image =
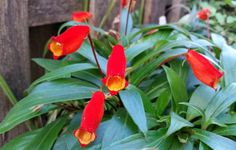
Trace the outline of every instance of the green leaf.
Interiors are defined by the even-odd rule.
[[[90,45],[86,42],[85,41],[77,52],[81,55],[86,58],[95,65],[96,65],[96,61],[95,61],[93,53]],[[107,61],[107,59],[103,57],[96,52],[96,55],[102,71],[104,72],[102,73],[106,73]]]
[[[206,118],[205,123],[206,125],[210,123],[216,117],[224,111],[232,104],[236,101],[236,92],[235,94],[236,87],[236,83],[233,83],[231,84],[217,93],[211,100],[206,108],[205,112]]]
[[[153,114],[154,114],[154,107],[152,105],[151,100],[146,94],[146,93],[137,87],[131,84],[129,84],[129,89],[135,90],[135,91],[139,92],[140,96],[141,94],[143,104],[144,106],[145,112],[147,112]]]
[[[225,38],[220,35],[213,33],[211,35],[213,43],[219,47],[219,48],[223,49],[224,47],[227,43],[225,39]]]
[[[163,114],[170,101],[171,97],[171,94],[169,89],[168,89],[164,91],[163,91],[158,98],[156,104],[156,114],[159,116]]]
[[[92,150],[93,148],[99,146],[97,147],[101,147],[105,134],[106,130],[109,128],[111,119],[106,121],[105,121],[100,124],[96,132],[96,138],[94,142],[90,145],[91,147]],[[135,127],[136,129],[138,128],[136,127]]]
[[[57,140],[52,150],[82,150],[82,149],[79,144],[78,140],[76,139],[72,133],[68,133],[66,134],[65,134],[57,139]]]
[[[129,46],[129,41],[127,36],[126,36],[122,33],[120,34],[121,44],[124,48],[125,47]]]
[[[74,115],[69,124],[67,128],[67,132],[69,133],[73,133],[73,131],[79,127],[81,122],[82,114],[82,110],[80,111],[76,114]]]
[[[228,24],[236,22],[236,18],[233,16],[228,16],[226,21],[227,23]]]
[[[57,136],[63,127],[66,122],[66,117],[63,117],[42,128],[31,131],[23,134],[15,138],[6,144],[0,149],[3,150],[31,150],[32,148],[36,150],[38,150],[36,149],[50,150]]]
[[[120,91],[119,94],[121,98],[122,103],[123,101],[124,106],[135,123],[142,132],[146,132],[147,130],[147,120],[145,114],[144,108],[142,100],[142,98],[138,92],[132,89],[126,89],[128,90]]]
[[[10,88],[6,82],[1,74],[0,75],[0,86],[8,98],[9,100],[12,104],[13,105],[17,103],[17,100]]]
[[[220,13],[216,13],[215,15],[216,19],[220,24],[220,25],[224,25],[225,23],[226,15]]]
[[[33,148],[35,150],[51,150],[51,146],[52,147],[55,140],[56,140],[59,133],[64,126],[64,125],[66,122],[67,117],[63,117],[59,119],[58,119],[52,123],[46,126],[32,139],[30,141],[25,148],[26,149],[31,149]]]
[[[163,136],[158,140],[157,140],[154,142],[150,143],[152,144],[148,144],[153,147],[157,147],[158,149],[159,150],[164,150],[168,149],[169,150],[174,142],[175,138],[176,139],[178,138],[173,135],[168,136],[168,137],[165,135]]]
[[[201,142],[199,144],[199,149],[197,150],[211,150],[211,148],[210,148],[205,144]]]
[[[157,29],[158,31],[167,30],[173,30],[174,28],[178,29],[176,28],[181,29],[179,28],[174,25],[167,24],[169,25],[152,25],[145,27],[142,28],[136,32],[132,33],[129,38],[131,40],[135,38],[141,34],[146,32],[150,32],[149,31]]]
[[[70,122],[67,128],[68,128],[67,130],[64,134],[59,137],[54,145],[53,150],[74,150],[83,149],[80,145],[77,139],[74,137],[73,132],[74,130],[79,128],[81,121],[82,112],[81,111],[77,113]],[[101,123],[96,131],[96,137],[95,141],[88,145],[87,148],[90,149],[97,149],[97,146],[100,147],[102,140],[104,136],[104,134],[106,130],[109,126],[110,120]]]
[[[189,103],[200,108],[201,110],[205,110],[205,109],[212,98],[215,94],[215,93],[214,89],[211,88],[205,85],[200,85],[194,92],[191,97]],[[199,116],[199,113],[197,111],[190,107],[188,107],[187,114],[187,120],[192,120],[194,118]]]
[[[181,59],[177,59],[179,58],[175,59],[170,62],[169,61],[170,68],[174,70],[178,75],[179,76],[181,77],[184,82],[186,82],[188,75],[189,69],[188,64],[184,61],[186,60]]]
[[[165,76],[165,74],[163,74],[154,81],[153,82],[148,88],[147,86],[146,92],[147,90],[147,95],[151,98],[149,99],[153,99],[159,97],[161,94],[162,93],[170,88],[169,87],[167,80]]]
[[[153,146],[149,146],[150,144],[155,143],[155,144],[158,143],[157,145],[158,145],[163,141],[163,137],[165,134],[166,130],[164,129],[160,129],[157,131],[149,131],[145,134],[147,134],[146,138],[143,134],[139,133],[132,135],[124,139],[111,144],[110,146],[105,149],[106,150],[110,150],[110,149],[114,150],[131,149],[138,149],[149,148],[153,148]]]
[[[127,61],[130,62],[137,56],[145,51],[149,50],[153,47],[154,47],[157,42],[157,44],[161,43],[162,39],[163,40],[167,41],[166,40],[170,34],[172,30],[168,29],[169,30],[161,30],[157,32],[147,36],[141,39],[135,43],[130,46],[126,51],[126,53]],[[140,64],[142,64],[146,61],[164,51],[166,49],[152,49],[149,53],[149,54],[144,55],[144,58],[141,57],[141,58],[137,60],[139,62],[135,62],[136,64],[136,66],[140,66]]]
[[[193,143],[192,142],[188,142],[185,144],[180,143],[179,140],[178,140],[174,137],[172,135],[173,140],[172,138],[172,141],[170,141],[170,145],[169,149],[172,150],[193,150]],[[163,147],[163,150],[165,150],[167,149]]]
[[[116,113],[109,122],[108,126],[104,133],[104,135],[102,141],[102,149],[110,145],[110,144],[123,139],[131,135],[136,133],[138,131],[135,125],[132,121],[130,117],[128,115],[126,111],[122,110],[121,110]]]
[[[148,129],[152,129],[156,127],[161,125],[161,123],[154,114],[146,113],[147,123]]]
[[[179,106],[179,103],[182,102],[187,102],[188,100],[188,95],[187,93],[185,84],[183,80],[179,77],[177,73],[170,68],[165,66],[163,67],[166,73],[168,82],[169,82],[170,87],[171,91],[174,101],[174,109],[177,111],[185,110],[186,106],[182,107],[184,106]]]
[[[28,90],[29,92],[32,88],[33,87],[41,82],[46,81],[54,80],[56,79],[65,77],[67,74],[67,76],[71,74],[72,73],[84,70],[92,69],[96,68],[94,66],[88,63],[81,63],[77,64],[74,64],[59,68],[48,73],[47,73],[32,83]]]
[[[165,44],[163,44],[160,48],[160,49],[169,50],[167,49],[172,49],[176,47],[186,48],[190,49],[188,48],[200,48],[204,50],[208,51],[207,48],[207,46],[212,46],[212,44],[208,42],[203,42],[201,41],[203,40],[197,41],[202,43],[200,44],[198,44],[195,40],[195,42],[187,40],[175,40],[173,41],[169,41]]]
[[[90,71],[92,72],[86,71],[81,71],[79,72],[73,73],[72,76],[82,80],[85,81],[92,83],[92,84],[97,86],[98,87],[102,86],[102,84],[100,74],[98,74],[94,72]]]
[[[229,46],[225,45],[221,53],[220,60],[221,58],[221,62],[224,70],[224,76],[225,86],[227,86],[231,84],[231,83],[235,83],[236,81],[236,77],[235,79],[236,73],[236,67],[235,69],[236,63],[236,50]]]
[[[9,142],[4,145],[3,146],[1,149],[2,150],[27,150],[25,149],[26,147],[32,139],[34,139],[36,135],[42,131],[42,127],[41,129],[34,130],[29,132],[27,132],[13,139]]]
[[[183,128],[184,127],[193,127],[193,124],[192,123],[188,121],[176,114],[177,113],[172,112],[171,115],[171,121],[170,125],[166,134],[168,136],[177,131]]]
[[[27,120],[42,114],[50,110],[52,108],[49,104],[48,108],[45,111],[42,106],[47,106],[46,104],[76,100],[90,98],[93,92],[98,90],[97,88],[93,87],[92,86],[80,81],[72,79],[62,79],[64,80],[60,80],[49,82],[47,82],[40,84],[33,89],[31,93],[16,104],[10,111],[4,119],[0,124],[0,133],[3,133],[11,129],[17,125]],[[39,110],[35,110],[38,106]]]
[[[127,49],[125,50],[126,58],[128,63],[130,62],[137,56],[143,52],[154,46],[154,43],[151,41],[146,41],[144,42],[140,42],[132,45]]]
[[[180,104],[188,106],[188,108],[190,108],[194,110],[197,116],[202,116],[200,117],[205,118],[204,110],[203,110],[199,107],[193,104],[185,102],[184,102],[180,103]],[[190,120],[192,119],[188,119],[186,120]]]
[[[40,66],[47,70],[47,71],[51,71],[60,68],[58,67],[63,67],[68,65],[71,64],[73,64],[67,61],[55,60],[50,59],[36,58],[31,59]]]
[[[145,42],[146,41],[150,41],[154,43],[152,44],[159,44],[157,43],[163,40],[168,40],[170,37],[171,32],[172,34],[173,29],[168,29],[168,28],[166,29],[158,30],[158,31],[151,34],[149,34],[143,35],[145,36],[141,39]]]
[[[227,136],[236,136],[236,124],[232,124],[234,125],[229,125],[226,127],[220,127],[213,131],[216,133],[220,135]]]
[[[223,123],[226,124],[236,124],[236,114],[235,113],[231,114],[225,113],[227,114],[222,114],[217,117],[217,121],[218,120]]]
[[[124,8],[123,10],[122,8],[120,19],[120,32],[124,34],[125,34],[126,27],[126,23],[128,26],[127,27],[127,34],[128,36],[131,31],[133,27],[133,23],[132,16],[130,13],[129,16],[128,15],[128,9]],[[128,17],[128,24],[127,23],[127,15]]]
[[[193,137],[198,139],[210,147],[215,150],[235,150],[236,144],[236,142],[233,141],[229,139],[216,134],[208,131],[198,129],[194,129],[194,133]]]
[[[155,60],[151,61],[148,63],[139,68],[139,70],[135,71],[131,76],[131,77],[130,81],[131,79],[132,84],[136,85],[146,77],[154,70],[164,62],[167,60],[183,54],[187,52],[187,49],[181,49],[177,50],[174,50],[168,51],[154,59]]]

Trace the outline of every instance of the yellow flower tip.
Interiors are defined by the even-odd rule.
[[[108,76],[107,82],[107,86],[110,91],[119,91],[123,89],[124,87],[125,89],[125,85],[126,81],[125,78],[123,78],[119,76],[110,76],[109,78]]]
[[[81,145],[81,146],[85,146],[89,144],[95,140],[96,136],[94,132],[91,132],[93,133],[87,131],[78,129],[78,131],[77,129],[74,133],[74,136],[77,138]]]
[[[53,42],[51,42],[49,47],[52,52],[54,56],[61,56],[63,51],[62,48],[62,44],[54,40],[51,41]]]
[[[217,90],[217,85],[220,80],[220,78],[219,78],[216,80],[215,81],[212,85],[212,88],[215,90]]]

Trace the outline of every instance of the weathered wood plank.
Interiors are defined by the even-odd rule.
[[[71,19],[71,12],[75,11],[76,10],[82,10],[82,8],[83,0],[29,0],[29,26],[37,26],[42,25],[55,23],[62,22],[66,21]]]
[[[166,1],[160,0],[149,0],[145,2],[144,20],[144,22],[145,24],[150,23],[159,23],[159,20],[160,16],[166,16],[169,23],[170,22],[174,22],[178,20],[181,16],[180,14],[181,10],[179,6],[176,5],[178,5],[185,2],[185,0],[164,0]]]
[[[1,0],[0,3],[0,63],[0,72],[4,77],[18,98],[22,97],[23,90],[27,87],[30,82],[30,69],[29,56],[28,33],[28,0]],[[8,111],[12,107],[8,100],[5,96],[2,90],[0,90],[0,121],[2,121]],[[0,135],[0,145],[7,141],[8,141],[17,135],[25,131],[25,127],[19,126],[4,135]]]
[[[185,4],[186,2],[186,0],[172,0],[171,6],[168,10],[167,19],[168,17],[168,22],[174,22],[178,21],[182,14],[181,11],[181,4]]]
[[[151,23],[159,23],[159,17],[165,15],[166,7],[169,2],[169,0],[164,0],[166,1],[160,0],[149,0],[145,2],[144,20],[145,25],[146,24]]]
[[[102,20],[102,18],[103,18],[108,7],[112,0],[90,0],[90,11],[93,15],[93,17],[92,22],[93,22],[95,26],[99,26]],[[105,31],[106,30],[111,28],[112,27],[112,23],[114,19],[119,13],[119,9],[120,5],[118,4],[120,4],[119,0],[116,0],[116,2],[110,14],[109,15],[107,20],[104,26]]]
[[[29,31],[29,35],[30,39],[29,38],[30,48],[30,52],[31,58],[42,58],[45,44],[46,44],[48,39],[53,35],[56,35],[59,28],[61,24],[59,23],[57,24],[53,24],[41,26],[34,27],[30,27]],[[31,62],[31,80],[33,81],[38,78],[44,74],[44,69],[43,69],[38,65],[32,61]],[[50,52],[48,52],[49,56],[49,58],[52,58],[52,56]]]

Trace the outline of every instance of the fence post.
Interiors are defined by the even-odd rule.
[[[145,24],[152,23],[159,23],[159,17],[164,15],[165,16],[167,17],[168,22],[173,22],[178,21],[178,20],[181,16],[181,5],[186,3],[186,0],[164,0],[166,1],[160,0],[149,0],[145,2],[144,22]]]
[[[30,82],[30,68],[29,53],[28,16],[28,0],[1,0],[0,3],[0,63],[0,72],[4,77],[8,83],[18,99],[21,98],[23,91],[28,85]],[[12,106],[0,88],[0,121],[2,121],[4,117],[9,110]],[[13,130],[3,135],[0,135],[0,146],[14,137],[19,134],[24,132],[26,130],[24,126],[20,125]]]

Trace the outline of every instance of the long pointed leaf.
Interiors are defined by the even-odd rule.
[[[145,114],[144,107],[143,105],[142,98],[138,92],[132,89],[126,89],[128,90],[121,91],[119,94],[124,105],[129,114],[133,120],[142,132],[146,132],[147,130],[147,120]]]
[[[194,133],[193,137],[198,139],[210,147],[215,150],[235,150],[236,144],[233,140],[226,138],[211,132],[203,130],[198,129],[194,129]]]

